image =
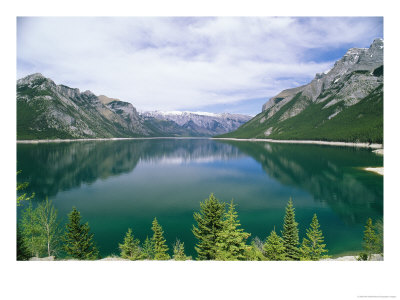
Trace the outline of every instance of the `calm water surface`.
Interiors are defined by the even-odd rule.
[[[292,197],[296,211],[296,220],[299,224],[301,240],[310,223],[313,215],[317,213],[330,254],[340,254],[361,250],[363,227],[367,218],[383,219],[383,177],[361,170],[361,166],[383,166],[383,158],[366,149],[312,145],[278,144],[259,142],[224,142],[205,139],[158,139],[152,140],[103,141],[36,144],[17,144],[17,168],[23,172],[18,176],[18,181],[30,181],[28,191],[36,193],[36,202],[49,197],[57,208],[62,223],[67,222],[67,215],[74,205],[80,211],[84,221],[88,221],[102,255],[119,254],[118,245],[122,240],[128,228],[132,228],[134,235],[142,241],[151,234],[151,222],[155,216],[163,227],[169,248],[177,238],[184,242],[187,254],[195,256],[195,240],[191,230],[194,223],[193,213],[199,210],[199,203],[213,193],[219,199],[227,202],[234,199],[242,226],[253,238],[257,236],[263,241],[274,227],[280,232],[287,201]]]

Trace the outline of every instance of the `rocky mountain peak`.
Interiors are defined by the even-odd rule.
[[[383,41],[382,39],[375,39],[371,45],[363,55],[361,55],[357,65],[357,66],[354,67],[358,70],[368,70],[372,71],[383,64],[383,50],[384,46]]]
[[[95,94],[94,94],[89,90],[87,90],[82,93],[83,94],[87,96],[95,96]]]
[[[18,80],[17,79],[17,84],[20,85],[29,85],[31,86],[36,84],[40,84],[46,81],[52,82],[51,80],[45,77],[40,73],[33,73],[35,74],[28,75]]]
[[[57,85],[56,88],[57,92],[58,92],[69,97],[78,97],[76,96],[80,95],[80,90],[77,88],[71,88],[67,86],[63,85]]]
[[[28,75],[21,79],[24,79],[26,81],[31,81],[41,78],[47,78],[45,77],[40,73],[35,73]]]
[[[79,89],[66,86],[61,84],[57,85],[50,79],[45,77],[41,74],[37,73],[25,77],[17,81],[17,106],[19,115],[30,115],[28,126],[22,118],[18,119],[19,124],[24,124],[18,134],[18,138],[55,138],[68,137],[72,138],[93,137],[120,137],[145,136],[150,134],[150,130],[143,125],[134,107],[130,103],[119,101],[110,102],[109,105],[103,104],[99,98],[92,92],[88,90],[81,93]]]
[[[79,89],[60,84],[56,85],[51,79],[45,77],[40,73],[30,75],[18,80],[17,89],[18,128],[17,139],[23,139],[84,138],[123,137],[154,136],[211,136],[228,132],[236,129],[250,119],[250,116],[235,114],[219,114],[203,112],[156,112],[139,115],[131,103],[102,95],[98,96],[88,90],[81,93]],[[25,119],[21,116],[29,116]]]
[[[354,65],[359,62],[360,57],[366,53],[368,49],[366,48],[350,48],[342,58],[335,62],[333,70],[334,68],[336,72],[334,73],[341,73],[343,74],[345,72]]]
[[[268,118],[272,116],[295,97],[300,92],[307,99],[313,102],[322,102],[329,98],[333,93],[337,95],[328,105],[332,105],[342,100],[346,100],[346,105],[353,105],[369,93],[381,83],[383,79],[373,76],[375,70],[383,65],[383,39],[375,39],[369,48],[350,48],[343,57],[336,61],[332,69],[323,73],[317,73],[314,78],[310,83],[300,87],[286,90],[272,98],[263,105],[262,111],[268,110]],[[289,112],[281,117],[282,120],[296,115],[302,111],[307,105],[305,99],[303,103],[299,103]],[[342,90],[338,94],[338,88]],[[330,93],[325,92],[331,89]],[[342,88],[344,84],[347,88]],[[349,82],[350,76],[352,78]]]
[[[374,40],[370,47],[370,49],[372,48],[376,48],[383,49],[384,47],[384,42],[382,38],[378,38]]]
[[[183,130],[185,131],[184,135],[191,136],[212,136],[212,135],[225,133],[236,129],[252,118],[246,115],[237,114],[221,113],[221,114],[206,112],[174,111],[149,111],[147,112],[142,112],[141,117],[146,120],[150,120],[167,121],[173,124],[173,126],[177,126],[178,130]]]
[[[383,39],[375,39],[369,48],[352,48],[346,51],[345,55],[336,62],[331,70],[323,73],[317,73],[313,80],[305,85],[285,90],[273,97],[263,105],[263,112],[233,132],[222,136],[224,137],[255,138],[325,140],[358,141],[383,143],[383,85],[384,81],[383,64]]]

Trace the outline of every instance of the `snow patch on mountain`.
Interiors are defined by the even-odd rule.
[[[220,114],[208,112],[173,111],[151,111],[149,112],[144,112],[140,113],[141,117],[145,119],[151,119],[172,121],[179,126],[192,133],[196,136],[211,136],[226,133],[235,130],[243,124],[250,120],[251,116],[239,114],[220,113]]]

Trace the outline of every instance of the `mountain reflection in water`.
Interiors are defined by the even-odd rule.
[[[383,177],[363,171],[360,167],[371,166],[383,166],[383,158],[374,154],[370,150],[347,147],[336,147],[317,145],[294,145],[258,142],[247,143],[230,141],[229,144],[237,147],[244,153],[252,157],[261,164],[263,169],[270,177],[275,179],[284,185],[294,186],[307,191],[312,195],[315,201],[325,202],[335,211],[351,223],[362,221],[371,216],[361,212],[368,208],[379,215],[383,213]]]
[[[83,142],[48,143],[30,144],[18,144],[17,159],[18,170],[22,171],[17,178],[19,182],[29,181],[27,191],[36,193],[37,198],[43,199],[47,196],[54,196],[59,192],[78,187],[82,184],[90,184],[99,179],[105,179],[109,177],[133,171],[139,161],[149,162],[155,164],[179,164],[187,162],[209,162],[217,160],[227,160],[239,157],[239,150],[234,146],[226,144],[216,143],[207,139],[190,139],[190,143],[185,139],[153,139],[151,140],[90,141]]]
[[[219,141],[208,139],[146,139],[138,140],[69,142],[59,143],[17,144],[17,169],[22,171],[18,176],[18,182],[29,182],[27,193],[36,192],[35,202],[49,197],[55,204],[63,223],[74,205],[80,210],[85,221],[89,222],[103,255],[118,253],[118,245],[128,228],[132,227],[136,236],[142,240],[151,235],[151,222],[155,216],[163,226],[169,245],[178,237],[184,243],[189,255],[195,255],[194,248],[195,241],[191,230],[193,223],[193,212],[199,210],[199,203],[212,192],[221,200],[227,202],[234,198],[242,226],[253,238],[257,236],[264,239],[274,227],[280,232],[286,203],[292,196],[296,210],[296,220],[299,224],[300,239],[310,223],[313,214],[317,213],[330,253],[340,253],[359,250],[361,246],[363,227],[367,218],[380,219],[383,214],[383,177],[360,169],[369,166],[382,166],[383,158],[366,149],[309,145],[277,144],[258,142]]]

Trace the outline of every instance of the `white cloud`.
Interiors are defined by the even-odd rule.
[[[367,46],[375,36],[382,34],[381,19],[371,18],[224,18],[19,18],[18,23],[18,77],[39,71],[57,83],[61,83],[131,102],[140,110],[175,110],[227,103],[248,99],[272,96],[281,90],[295,85],[297,81],[309,80],[318,72],[324,72],[334,61],[328,56],[315,62],[309,56],[309,50],[320,51],[347,46]]]

